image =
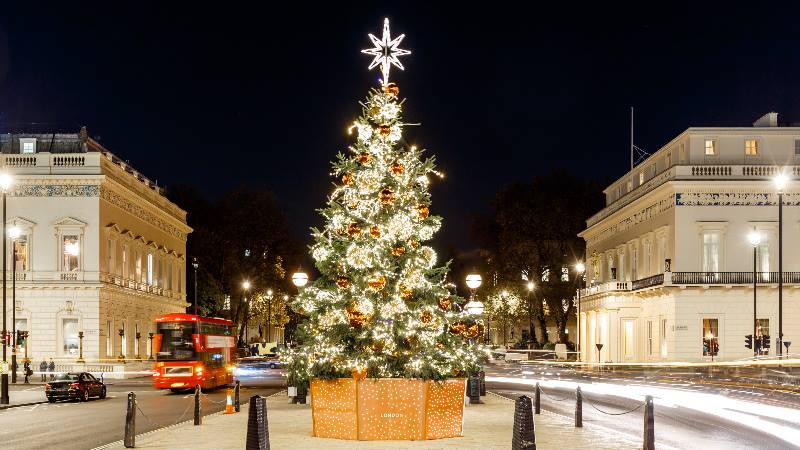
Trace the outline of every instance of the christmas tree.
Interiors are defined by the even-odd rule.
[[[291,306],[304,318],[294,334],[300,345],[284,353],[290,385],[304,386],[313,378],[329,379],[349,377],[442,379],[467,376],[477,371],[485,356],[478,341],[482,331],[479,323],[462,308],[465,301],[449,292],[446,279],[448,264],[437,267],[437,253],[427,243],[440,228],[442,218],[431,214],[430,181],[441,174],[435,170],[434,157],[424,157],[422,150],[407,145],[403,138],[402,105],[397,84],[387,82],[391,64],[403,69],[397,57],[409,53],[397,47],[404,36],[390,40],[387,19],[382,40],[369,35],[376,47],[362,52],[376,56],[370,68],[380,65],[383,73],[380,89],[372,89],[362,104],[362,115],[349,127],[354,140],[347,154],[339,153],[333,163],[334,189],[321,213],[325,219],[324,229],[312,229],[311,254],[321,275],[314,283],[301,291]]]

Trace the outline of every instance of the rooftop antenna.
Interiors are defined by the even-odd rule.
[[[634,107],[630,106],[630,169],[632,171],[636,165],[648,158],[651,154],[645,151],[634,144]]]

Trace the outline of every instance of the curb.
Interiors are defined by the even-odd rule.
[[[30,406],[40,404],[49,403],[49,400],[39,401],[19,404],[3,406],[0,406],[0,411],[7,409],[9,409],[19,407]]]

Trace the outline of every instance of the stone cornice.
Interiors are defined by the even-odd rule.
[[[183,242],[186,242],[188,233],[193,231],[188,225],[154,205],[150,202],[143,199],[136,193],[111,178],[107,178],[100,188],[100,195],[102,199],[115,206],[144,221],[153,225],[170,235],[179,239]],[[132,198],[143,200],[138,202],[131,201]]]

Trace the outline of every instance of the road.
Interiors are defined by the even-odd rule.
[[[140,411],[136,419],[136,430],[138,434],[192,419],[194,402],[192,393],[175,394],[169,391],[153,390],[150,379],[109,381],[107,398],[102,400],[93,398],[87,404],[69,401],[5,409],[0,411],[0,440],[2,449],[89,449],[120,440],[124,437],[127,396],[128,392],[135,392]],[[257,379],[244,382],[240,392],[243,403],[252,395],[269,395],[280,390],[285,383],[278,370]],[[204,415],[224,410],[225,389],[208,392],[203,398],[202,406]],[[44,398],[43,386],[28,387],[17,385],[10,389],[28,389],[41,391]]]
[[[643,412],[641,408],[630,413],[620,415],[642,404],[633,390],[645,392],[652,390],[656,399],[655,418],[656,446],[660,448],[669,447],[681,449],[796,449],[800,440],[780,439],[778,429],[800,434],[800,403],[797,396],[779,393],[768,395],[758,390],[739,389],[733,390],[710,386],[699,386],[638,379],[626,379],[616,375],[602,376],[544,367],[511,365],[507,367],[487,367],[487,389],[510,398],[526,395],[534,397],[534,385],[538,381],[544,386],[540,404],[544,410],[574,418],[575,404],[575,386],[580,384],[583,392],[583,423],[601,426],[612,432],[619,432],[638,437],[642,436]],[[758,407],[763,405],[789,412],[785,416],[777,417],[762,414]],[[721,407],[725,413],[719,414],[714,404],[730,401],[745,407],[726,410],[727,406]],[[697,398],[695,403],[709,401],[706,405],[689,403],[686,399]],[[757,421],[765,425],[758,427],[747,426]]]

